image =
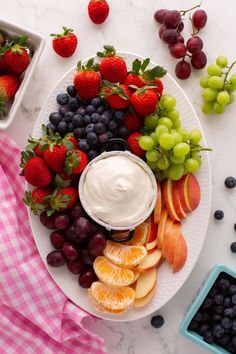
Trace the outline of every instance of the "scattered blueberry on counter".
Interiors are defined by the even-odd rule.
[[[214,214],[215,219],[219,220],[223,219],[224,215],[224,212],[221,210],[216,210]]]
[[[225,181],[225,186],[229,189],[235,188],[236,186],[236,179],[234,177],[230,176],[226,178]]]
[[[157,328],[157,329],[162,327],[164,324],[164,318],[160,315],[155,315],[157,316],[153,316],[151,320],[151,323],[152,327]]]

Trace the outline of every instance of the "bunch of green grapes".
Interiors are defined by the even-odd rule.
[[[195,173],[200,168],[202,161],[199,152],[207,149],[203,149],[199,144],[203,134],[198,130],[193,130],[189,132],[183,127],[181,125],[179,112],[175,109],[176,101],[174,97],[165,93],[160,99],[159,106],[156,113],[145,117],[143,133],[139,140],[140,147],[146,151],[146,159],[149,166],[155,173],[160,174],[173,180],[178,180],[185,174],[189,172]]]
[[[228,59],[224,56],[219,56],[216,60],[216,64],[209,65],[207,70],[208,76],[201,77],[200,84],[203,89],[202,94],[203,101],[202,108],[203,113],[208,114],[214,113],[218,114],[222,114],[225,110],[225,106],[232,103],[234,101],[234,97],[233,92],[236,91],[236,72],[229,78],[229,73],[236,62],[234,62],[228,67]]]

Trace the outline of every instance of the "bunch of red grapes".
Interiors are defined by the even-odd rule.
[[[207,19],[207,15],[205,11],[201,9],[194,12],[191,19],[192,23],[193,31],[192,35],[186,43],[181,33],[184,28],[184,24],[182,20],[183,15],[192,9],[180,11],[176,10],[159,9],[155,12],[154,17],[155,21],[161,25],[159,32],[159,37],[164,43],[168,44],[171,56],[177,59],[182,59],[176,64],[175,73],[178,78],[183,80],[188,78],[191,74],[191,66],[196,69],[200,70],[206,66],[207,60],[206,54],[202,51],[203,47],[203,42],[201,38],[195,34],[206,25]],[[192,65],[185,59],[189,57]]]
[[[96,256],[101,255],[106,245],[107,235],[106,229],[92,221],[86,214],[80,203],[81,202],[76,202],[72,207],[64,212],[59,212],[52,215],[48,216],[46,211],[40,214],[40,220],[43,225],[49,229],[53,230],[50,235],[50,239],[51,245],[56,249],[47,255],[47,264],[53,267],[59,267],[66,264],[71,273],[79,275],[78,281],[80,286],[84,288],[89,288],[93,282],[97,280],[97,277],[92,266]]]

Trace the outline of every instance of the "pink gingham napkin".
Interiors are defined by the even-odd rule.
[[[91,316],[68,300],[66,296],[61,292],[48,273],[37,251],[29,224],[27,211],[22,201],[24,193],[24,179],[19,176],[19,170],[20,151],[14,142],[4,134],[0,134],[0,353],[6,353],[33,354],[37,353],[50,354],[58,354],[63,353],[72,354],[76,353],[83,354],[100,354],[105,353],[104,340],[93,333],[83,324],[83,320]]]

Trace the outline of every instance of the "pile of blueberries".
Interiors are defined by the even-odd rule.
[[[201,337],[202,335],[204,341],[210,344],[216,344],[222,347],[232,353],[236,353],[236,279],[223,272],[219,274],[219,275],[201,306],[193,318],[189,325],[188,330],[197,332]]]
[[[121,125],[126,112],[122,110],[116,110],[112,108],[99,97],[96,97],[89,101],[80,99],[77,94],[77,91],[73,85],[69,85],[64,93],[59,93],[56,98],[59,107],[57,112],[52,112],[49,117],[49,122],[46,127],[54,132],[56,132],[63,137],[68,133],[72,132],[75,137],[79,139],[78,148],[86,153],[90,161],[91,160],[100,154],[102,145],[110,139],[113,138],[121,138],[127,140],[130,133],[129,129]]]

